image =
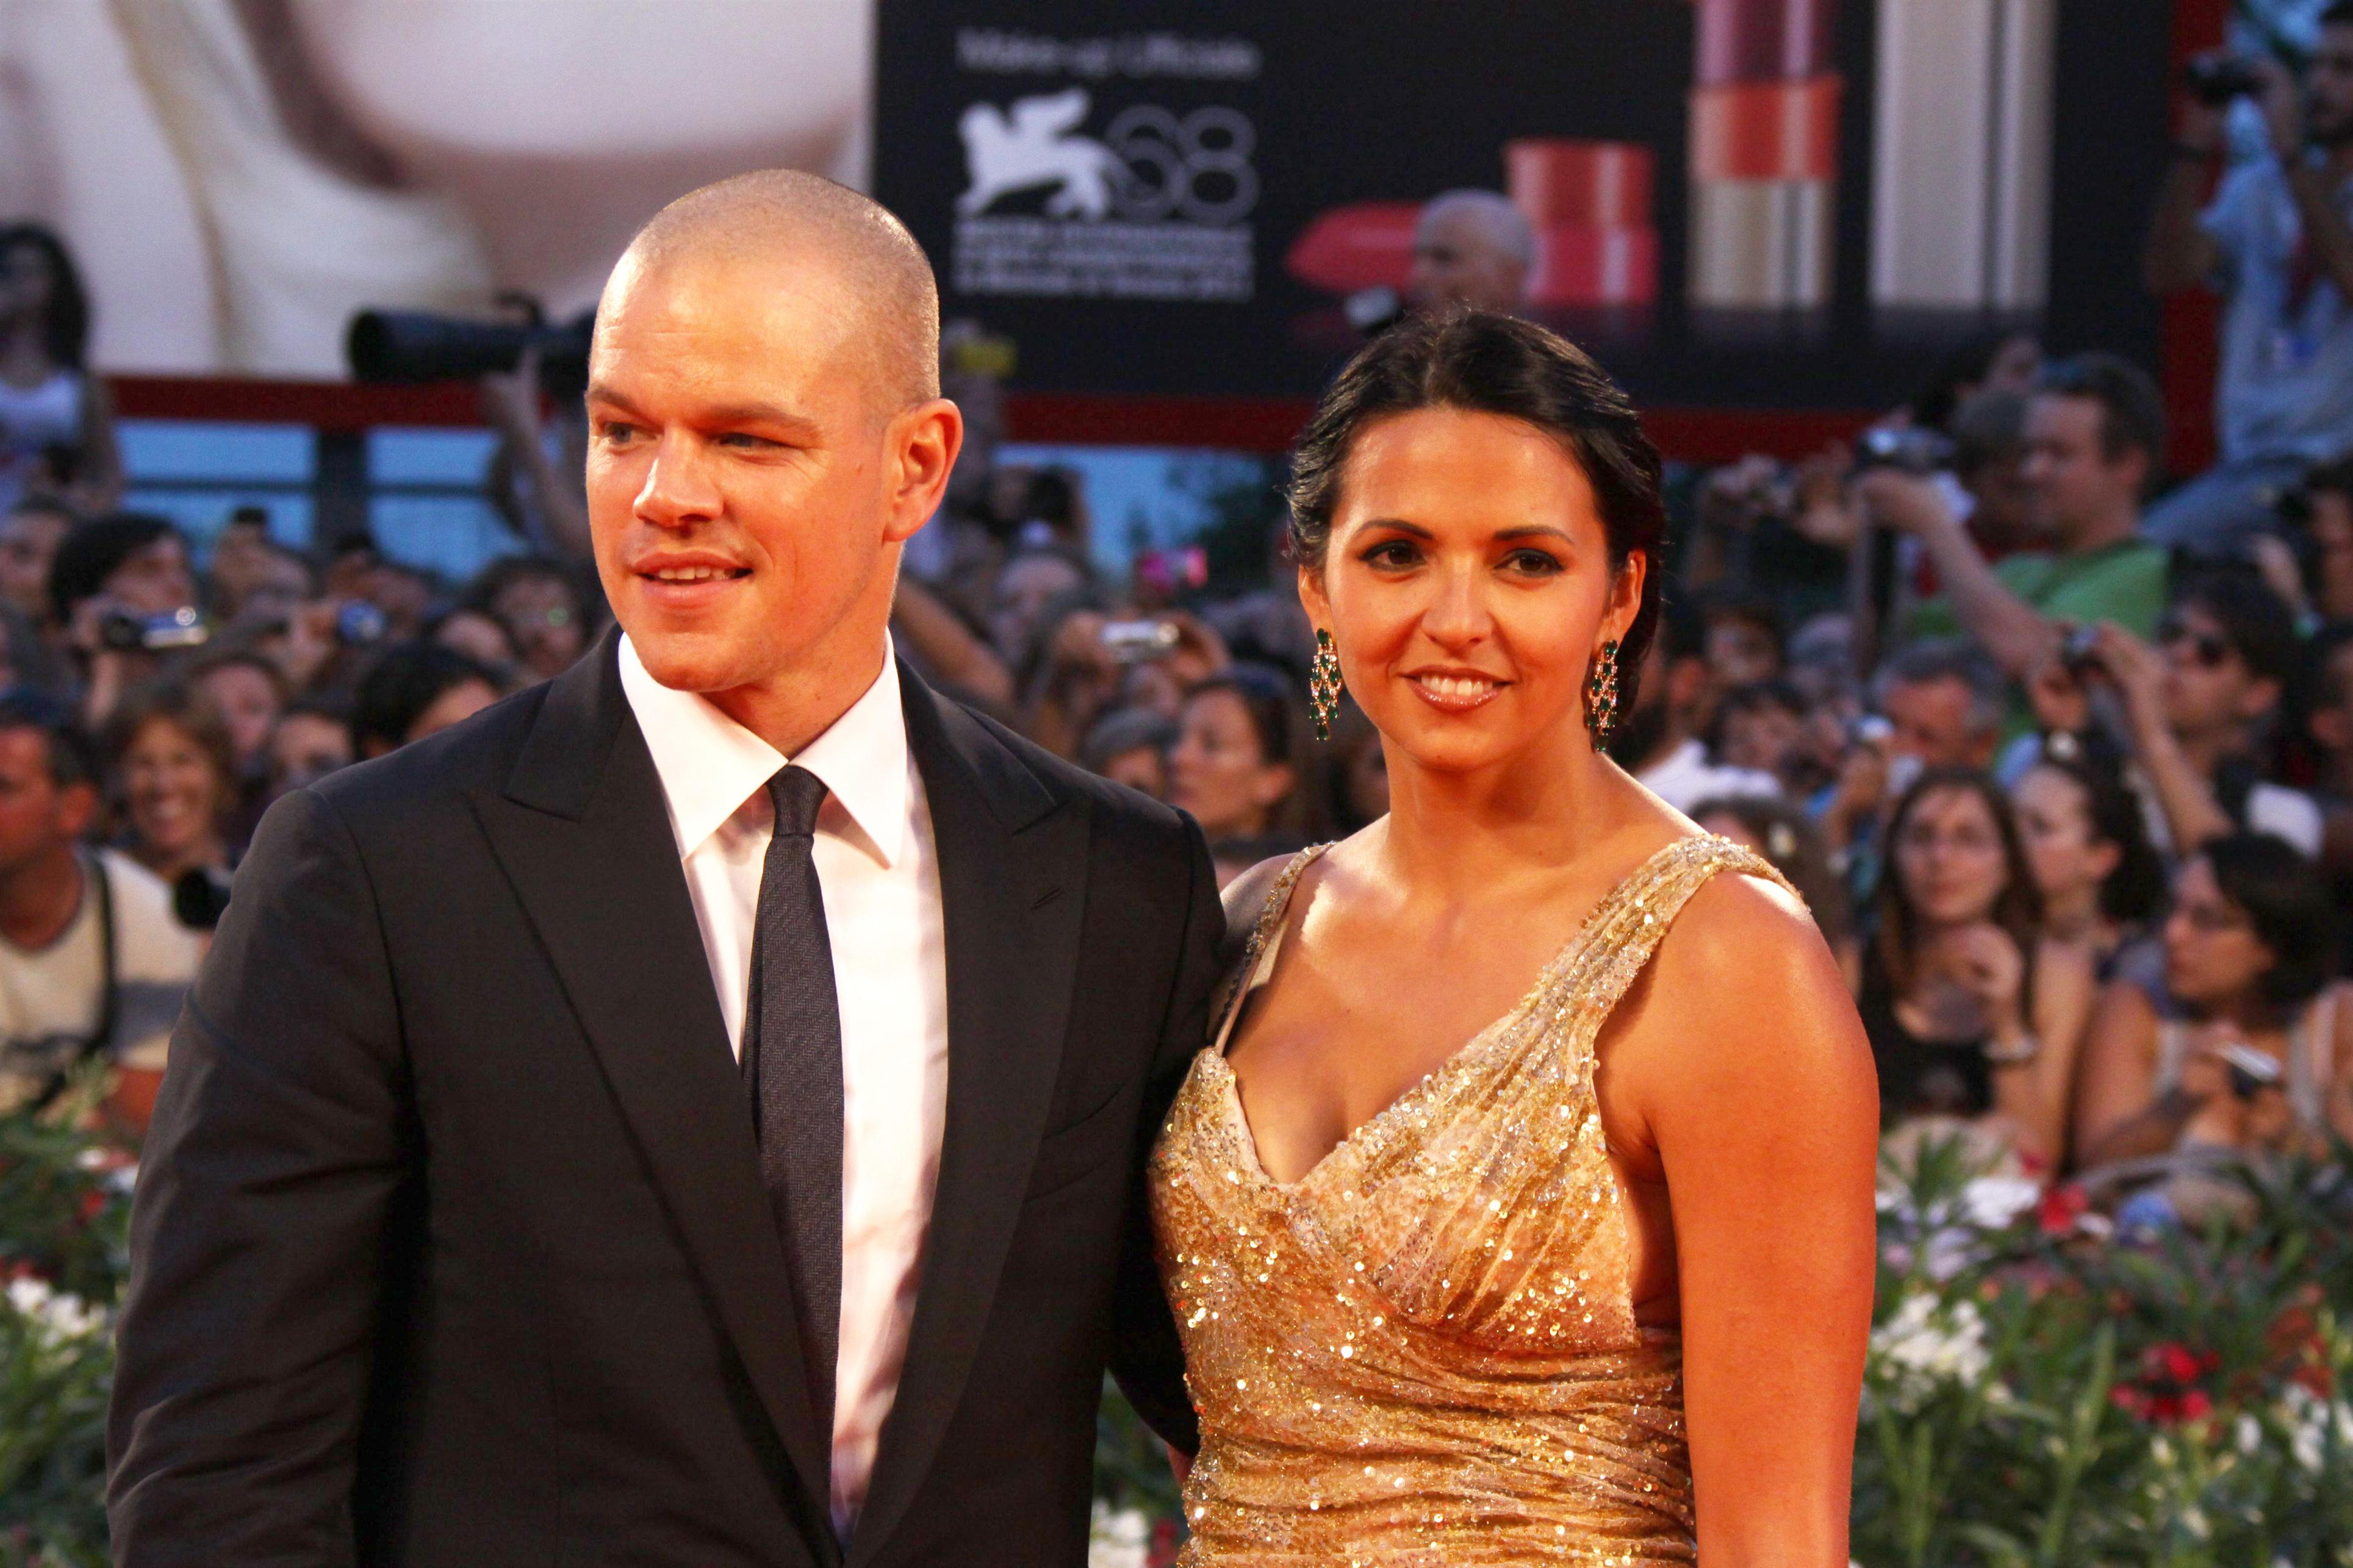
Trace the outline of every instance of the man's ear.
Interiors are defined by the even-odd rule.
[[[939,509],[963,443],[964,423],[958,405],[944,398],[934,398],[904,409],[893,416],[886,431],[885,450],[892,470],[883,540],[900,543],[920,531]]]

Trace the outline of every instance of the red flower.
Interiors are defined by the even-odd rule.
[[[2090,1208],[2088,1193],[2080,1184],[2067,1184],[2046,1188],[2038,1205],[2038,1222],[2041,1230],[2047,1236],[2058,1237],[2072,1234],[2078,1220]]]
[[[2202,1359],[2179,1342],[2170,1342],[2152,1348],[2147,1355],[2151,1372],[2178,1385],[2192,1384],[2203,1370]]]

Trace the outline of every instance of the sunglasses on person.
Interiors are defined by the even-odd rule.
[[[2200,668],[2210,670],[2220,668],[2232,651],[2228,642],[2219,634],[2193,628],[2178,620],[2168,618],[2158,627],[2157,641],[2159,647],[2168,651],[2180,645],[2187,645],[2194,660]]]

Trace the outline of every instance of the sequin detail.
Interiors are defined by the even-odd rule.
[[[1190,1538],[1178,1568],[1433,1568],[1466,1564],[1693,1563],[1696,1553],[1676,1331],[1635,1324],[1629,1234],[1594,1091],[1594,1038],[1687,899],[1712,876],[1732,869],[1787,884],[1758,856],[1711,836],[1669,845],[1605,897],[1519,1003],[1292,1184],[1277,1184],[1261,1169],[1220,1040],[1196,1059],[1151,1158],[1151,1200],[1161,1274],[1178,1320],[1203,1445],[1184,1495]],[[1225,1025],[1280,941],[1294,887],[1319,848],[1296,858],[1277,881],[1223,1003]]]

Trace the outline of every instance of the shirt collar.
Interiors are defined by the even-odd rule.
[[[902,853],[910,806],[909,754],[894,648],[887,637],[881,673],[863,695],[824,732],[790,760],[699,694],[669,689],[650,676],[626,634],[618,641],[618,669],[623,690],[644,736],[659,778],[681,859],[691,855],[789,763],[808,769],[825,784],[831,797],[818,822],[820,831],[851,829],[846,837],[888,869]],[[837,805],[849,820],[828,822]]]

